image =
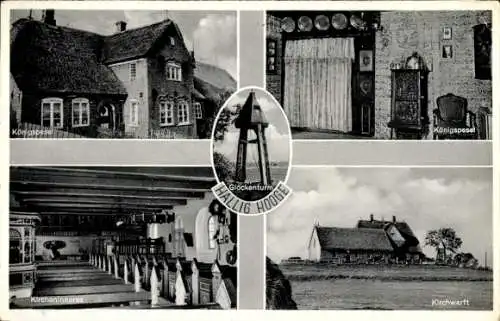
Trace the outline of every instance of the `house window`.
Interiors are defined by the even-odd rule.
[[[131,63],[130,66],[130,80],[132,81],[136,79],[136,63]]]
[[[89,100],[84,98],[78,98],[72,100],[72,121],[73,127],[89,126],[89,119],[90,111]]]
[[[178,114],[178,124],[181,125],[189,124],[189,106],[187,102],[183,101],[182,101],[178,103],[177,116]]]
[[[168,62],[166,66],[166,71],[167,79],[169,80],[182,81],[182,70],[179,64],[171,62]]]
[[[129,117],[129,121],[131,125],[138,125],[138,103],[136,100],[132,100],[130,103]]]
[[[195,102],[193,106],[194,106],[194,112],[196,119],[202,119],[202,110],[201,103],[197,102]]]
[[[216,217],[212,215],[211,215],[208,220],[208,227],[209,247],[210,249],[214,249],[216,246],[217,241],[216,238],[216,230],[217,232],[216,223]]]
[[[171,46],[175,46],[175,38],[173,37],[169,37],[170,44]]]
[[[174,125],[174,116],[173,118],[174,112],[174,105],[172,101],[163,101],[161,102],[160,103],[160,125],[164,126],[173,125]]]
[[[41,124],[43,127],[58,128],[63,128],[63,100],[59,98],[46,98],[42,100],[41,117]]]

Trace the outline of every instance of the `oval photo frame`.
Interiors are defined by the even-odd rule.
[[[216,198],[230,210],[241,215],[256,215],[265,214],[275,209],[285,201],[292,192],[286,183],[290,174],[292,155],[292,139],[290,125],[283,109],[274,97],[265,89],[254,86],[241,88],[230,96],[219,110],[214,121],[211,139],[211,164],[218,184],[212,190]]]

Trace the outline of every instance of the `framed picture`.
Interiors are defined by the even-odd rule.
[[[373,71],[373,54],[372,50],[361,50],[359,53],[359,70],[362,71]]]
[[[451,40],[452,38],[452,28],[450,27],[444,27],[443,30],[443,39],[446,40]]]
[[[276,66],[277,60],[277,40],[268,38],[266,44],[266,61],[267,59],[266,68],[266,72],[268,73],[275,74],[277,71],[277,64]]]
[[[442,50],[442,58],[447,59],[452,59],[453,57],[453,49],[452,45],[443,45]]]

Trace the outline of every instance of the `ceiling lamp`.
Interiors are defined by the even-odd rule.
[[[347,18],[344,14],[340,13],[338,13],[332,16],[332,25],[335,29],[340,30],[344,29],[346,28],[348,23]]]
[[[317,30],[323,31],[327,30],[329,27],[329,19],[327,16],[323,15],[320,15],[315,18],[315,26]]]
[[[281,26],[282,30],[283,30],[288,33],[293,32],[295,29],[295,21],[290,17],[287,17],[283,18]]]
[[[307,16],[301,16],[298,21],[298,27],[300,31],[307,32],[311,31],[313,27],[313,23],[311,18]]]

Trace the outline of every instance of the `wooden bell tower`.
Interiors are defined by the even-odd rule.
[[[260,174],[261,184],[266,186],[272,184],[271,179],[265,130],[268,126],[268,124],[261,107],[258,103],[255,96],[255,92],[251,91],[244,104],[235,122],[235,127],[240,129],[240,133],[238,146],[236,166],[235,181],[244,183],[246,180],[246,173],[247,151],[248,144],[257,144],[258,152],[258,165]],[[248,140],[248,130],[253,130],[256,135],[256,139],[252,140]]]

